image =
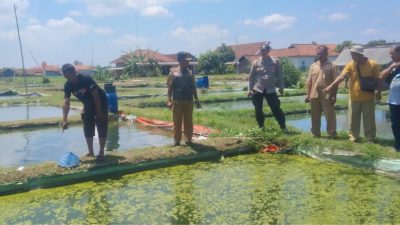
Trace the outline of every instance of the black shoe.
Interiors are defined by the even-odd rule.
[[[174,146],[180,146],[180,142],[176,142],[175,141]]]
[[[189,146],[193,145],[193,142],[192,141],[188,141],[184,143]]]

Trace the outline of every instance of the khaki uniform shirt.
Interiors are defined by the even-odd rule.
[[[338,69],[336,65],[332,62],[328,59],[322,66],[319,61],[318,61],[314,63],[310,66],[309,73],[307,81],[308,84],[311,84],[311,87],[310,98],[313,99],[320,97],[323,97],[324,95],[322,92],[323,88],[324,89],[328,86],[335,80],[338,75]]]
[[[253,63],[250,73],[249,84],[249,90],[253,90],[262,93],[265,89],[268,94],[276,92],[275,87],[284,88],[284,82],[282,70],[281,65],[274,59],[270,57],[263,61],[261,57]]]

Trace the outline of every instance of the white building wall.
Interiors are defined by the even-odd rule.
[[[308,69],[313,62],[314,64],[316,56],[315,57],[307,56],[300,56],[298,57],[288,57],[289,60],[296,68],[300,69],[303,67],[305,67],[305,69]],[[336,61],[334,60],[338,57],[336,56],[328,56],[328,59],[332,61]]]

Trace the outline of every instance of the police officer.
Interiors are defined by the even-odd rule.
[[[249,91],[248,95],[251,96],[252,101],[255,108],[256,119],[260,128],[264,128],[264,124],[263,101],[264,96],[267,101],[274,116],[278,122],[281,129],[286,131],[285,116],[280,106],[280,101],[278,97],[275,88],[277,85],[282,96],[284,89],[284,82],[281,65],[279,63],[276,59],[272,58],[269,54],[271,50],[269,43],[268,43],[260,47],[261,56],[258,59],[254,61],[250,72],[249,85]]]
[[[193,77],[192,72],[189,68],[189,62],[191,59],[189,53],[181,51],[177,55],[179,66],[171,70],[170,74],[167,81],[168,89],[168,95],[167,106],[173,110],[174,136],[175,146],[179,146],[182,136],[182,123],[183,121],[184,132],[186,139],[186,144],[189,145],[192,143],[193,129],[193,120],[192,116],[193,112],[193,104],[196,104],[197,109],[201,107],[198,99],[194,76]]]

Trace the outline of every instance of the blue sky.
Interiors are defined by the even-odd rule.
[[[246,1],[226,0],[13,0],[0,0],[0,67],[21,67],[21,62],[13,8],[13,4],[17,4],[24,55],[27,67],[36,66],[30,51],[40,63],[45,60],[48,64],[61,64],[78,60],[90,66],[92,59],[92,44],[93,46],[93,64],[105,66],[125,52],[141,47],[156,50],[163,54],[174,53],[181,50],[186,50],[198,55],[218,46],[223,42],[229,45],[270,40],[274,48],[284,48],[293,43],[340,43],[345,40],[363,44],[371,40],[382,39],[390,41],[399,41],[400,33],[396,21],[400,21],[400,1],[396,0],[373,1],[369,0],[338,0],[334,1],[294,0],[251,0]]]

